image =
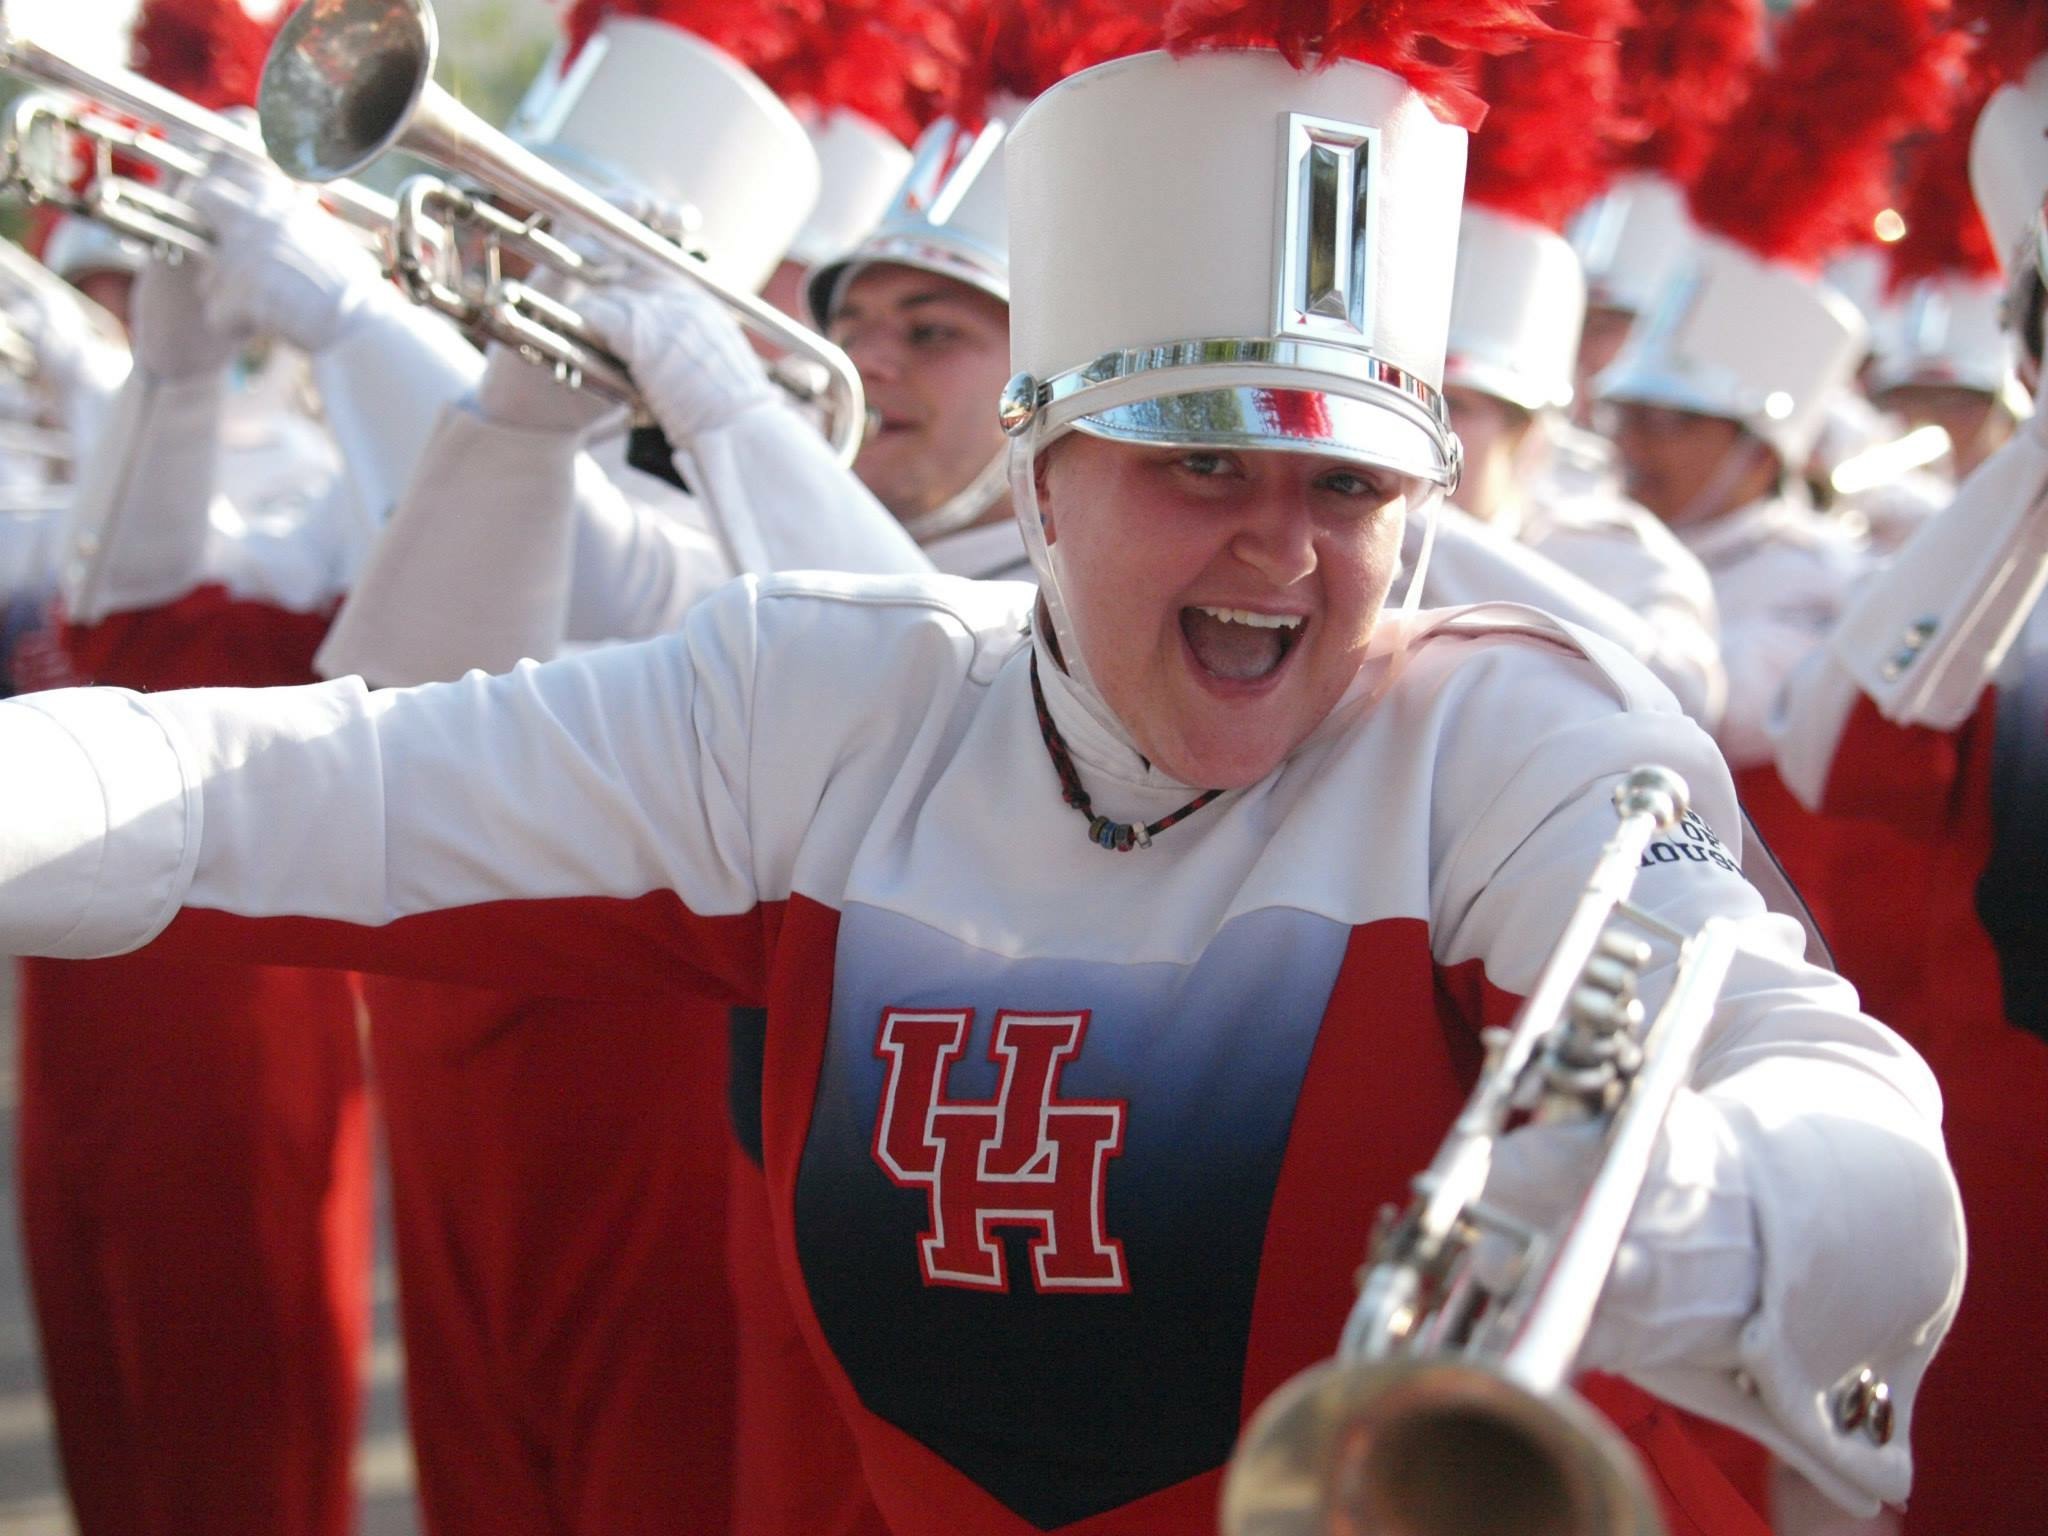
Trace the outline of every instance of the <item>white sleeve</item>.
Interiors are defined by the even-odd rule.
[[[1772,722],[1782,710],[1781,693],[1809,657],[1825,645],[1839,619],[1853,576],[1841,558],[1827,551],[1785,548],[1768,551],[1758,562],[1740,570],[1738,579],[1751,590],[1738,607],[1733,598],[1723,598],[1720,648],[1728,686],[1727,705],[1715,737],[1732,766],[1742,769],[1773,761]]]
[[[577,514],[578,434],[519,430],[487,420],[465,403],[442,408],[407,486],[314,661],[324,676],[359,675],[376,687],[451,680],[474,668],[503,673],[522,659],[552,656],[564,628],[569,601],[569,549]]]
[[[732,588],[726,600],[702,606],[685,634],[486,678],[373,694],[352,678],[308,688],[198,691],[142,697],[114,690],[63,690],[0,705],[0,951],[95,957],[146,944],[184,910],[242,920],[311,919],[343,927],[345,962],[374,966],[394,920],[431,914],[491,922],[634,923],[633,931],[696,928],[751,912],[757,900],[749,821],[748,749],[756,616],[752,588]]]
[[[1828,642],[1833,657],[1888,720],[1951,730],[1968,718],[2048,581],[2048,446],[2040,426],[2031,423],[1966,479],[1949,508],[1923,525],[1882,570],[1860,588]]]
[[[929,574],[933,565],[897,520],[836,457],[815,428],[788,402],[777,399],[739,413],[725,424],[678,446],[678,461],[685,480],[697,489],[740,572],[752,574],[811,569],[866,574]]]
[[[674,631],[697,602],[736,573],[727,548],[701,521],[703,503],[619,459],[613,464],[586,453],[575,467],[575,516],[566,632],[557,637],[580,644],[639,639]],[[622,452],[622,444],[612,443],[606,457]]]
[[[225,371],[211,371],[174,379],[160,378],[137,368],[122,386],[103,435],[82,453],[62,586],[65,605],[73,622],[94,623],[114,613],[154,606],[180,597],[202,581],[209,543],[209,516],[218,481],[227,378]]]
[[[422,457],[441,411],[473,389],[483,367],[480,354],[439,317],[390,295],[368,305],[336,345],[310,358],[325,421],[335,439],[364,524],[374,530],[388,518]]]
[[[1445,796],[1434,812],[1445,870],[1437,903],[1447,963],[1480,957],[1490,981],[1512,993],[1525,994],[1591,868],[1585,851],[1605,841],[1616,825],[1610,791],[1632,765],[1663,762],[1686,777],[1699,821],[1658,839],[1636,880],[1632,900],[1685,933],[1715,914],[1741,921],[1745,947],[1724,988],[1691,1086],[1718,1110],[1740,1144],[1761,1258],[1760,1304],[1742,1327],[1736,1368],[1679,1367],[1645,1373],[1640,1384],[1670,1401],[1733,1425],[1766,1445],[1844,1505],[1874,1513],[1877,1501],[1902,1501],[1910,1483],[1909,1435],[1916,1389],[1955,1310],[1962,1283],[1963,1236],[1960,1204],[1941,1141],[1939,1092],[1930,1071],[1894,1033],[1862,1014],[1849,984],[1802,959],[1803,937],[1792,919],[1771,915],[1738,873],[1741,824],[1731,780],[1709,741],[1692,723],[1637,705],[1624,716],[1584,708],[1569,695],[1499,700],[1440,748],[1440,778],[1468,786]],[[1867,1368],[1890,1387],[1897,1429],[1884,1442],[1837,1422],[1837,1392]],[[1642,989],[1646,1008],[1661,1002],[1676,954],[1661,942]],[[1510,768],[1488,765],[1487,741],[1524,740]]]

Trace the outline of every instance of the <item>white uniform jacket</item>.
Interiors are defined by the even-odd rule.
[[[1546,543],[1525,536],[1518,526],[1483,523],[1458,507],[1445,505],[1438,508],[1436,541],[1424,582],[1423,606],[1443,607],[1502,601],[1540,608],[1622,647],[1670,687],[1687,714],[1710,723],[1719,712],[1723,685],[1711,630],[1700,621],[1698,596],[1683,591],[1682,575],[1666,576],[1677,563],[1660,561],[1649,542],[1583,517],[1563,529],[1551,523],[1529,525]],[[1403,556],[1412,564],[1419,548],[1420,525],[1411,521]],[[1551,553],[1554,548],[1587,566],[1580,571]],[[1653,611],[1643,600],[1655,597],[1664,599]]]
[[[1869,570],[1868,552],[1854,532],[1812,510],[1802,499],[1778,497],[1761,501],[1715,520],[1675,530],[1712,577],[1719,610],[1721,654],[1728,684],[1727,703],[1717,737],[1731,765],[1740,770],[1773,760],[1770,726],[1782,689],[1796,668],[1832,634],[1856,583]]]
[[[99,956],[144,944],[602,997],[694,986],[769,1010],[763,1139],[779,1249],[807,1337],[846,1409],[884,1515],[905,1536],[1060,1529],[1151,1533],[1201,1520],[1243,1416],[1286,1376],[1332,1348],[1378,1205],[1399,1198],[1442,1136],[1478,1061],[1478,1029],[1531,982],[1614,819],[1608,794],[1628,768],[1661,761],[1689,779],[1698,818],[1647,855],[1634,898],[1682,930],[1715,913],[1741,915],[1748,936],[1694,1079],[1741,1139],[1762,1258],[1761,1297],[1733,1366],[1663,1371],[1651,1390],[1742,1426],[1850,1503],[1904,1497],[1914,1390],[1958,1297],[1961,1233],[1930,1074],[1835,978],[1802,962],[1797,925],[1767,914],[1710,828],[1738,825],[1732,786],[1711,741],[1625,656],[1446,621],[1374,702],[1382,662],[1281,770],[1124,855],[1097,848],[1061,797],[1032,706],[1034,655],[1050,711],[1105,814],[1156,819],[1191,794],[1151,769],[1028,638],[1026,585],[808,575],[735,583],[698,607],[675,636],[441,686],[372,694],[353,678],[309,689],[185,693],[55,692],[0,708],[0,950]],[[1835,1391],[1867,1367],[1889,1382],[1900,1427],[1885,1445],[1836,1425]],[[1653,1006],[1669,955],[1645,979]]]

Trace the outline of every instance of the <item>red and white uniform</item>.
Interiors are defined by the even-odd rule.
[[[1644,869],[1636,899],[1682,928],[1713,912],[1745,914],[1749,936],[1694,1082],[1740,1138],[1764,1264],[1736,1360],[1659,1372],[1646,1386],[1734,1421],[1852,1503],[1905,1495],[1915,1389],[1960,1286],[1960,1228],[1930,1076],[1835,978],[1801,962],[1795,925],[1767,915],[1705,829],[1737,824],[1732,791],[1711,743],[1627,662],[1455,624],[1420,645],[1377,705],[1344,707],[1271,778],[1218,801],[1135,856],[1106,855],[1061,800],[1032,709],[1025,587],[810,576],[741,583],[698,607],[678,636],[489,679],[373,696],[351,681],[286,694],[57,695],[0,706],[0,804],[35,807],[5,839],[0,942],[92,954],[158,941],[164,954],[238,952],[599,996],[664,996],[681,983],[769,1008],[763,1136],[779,1256],[894,1531],[1181,1530],[1212,1519],[1218,1469],[1251,1405],[1333,1345],[1372,1220],[1437,1143],[1479,1058],[1478,1030],[1530,982],[1612,819],[1607,790],[1634,763],[1660,760],[1687,776],[1702,823]],[[1185,801],[1036,653],[1051,713],[1111,814],[1155,817]],[[1835,1428],[1834,1387],[1866,1366],[1890,1382],[1900,1430],[1885,1446]],[[1646,1409],[1637,1440],[1674,1457]],[[1915,1234],[1870,1265],[1876,1232]]]
[[[2037,599],[2048,574],[2048,442],[2030,425],[1967,479],[1950,509],[1923,528],[1857,597],[1829,642],[1792,681],[1778,725],[1780,771],[1797,797],[1843,840],[1882,852],[1824,894],[1852,919],[1839,952],[1845,973],[1883,992],[1883,1013],[1925,1056],[1943,1086],[1950,1146],[1969,1219],[1997,1238],[1978,1247],[1956,1328],[1929,1375],[1917,1448],[1922,1471],[1904,1521],[1909,1536],[1955,1531],[2015,1536],[2038,1525],[2038,1491],[2026,1468],[2048,1421],[2033,1405],[2006,1398],[2013,1341],[2048,1304],[2038,1253],[2048,1238],[2048,1147],[2039,1110],[2048,1089],[2048,1037],[2041,1029],[2038,782],[2048,742],[2039,703],[2048,669],[2048,611]]]

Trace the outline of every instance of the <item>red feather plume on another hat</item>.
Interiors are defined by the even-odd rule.
[[[1372,64],[1402,77],[1428,100],[1440,118],[1476,130],[1487,109],[1469,81],[1475,58],[1508,53],[1552,31],[1539,16],[1539,5],[1516,0],[1178,0],[1168,16],[1166,44],[1176,51],[1240,47],[1277,49],[1295,68],[1321,67],[1342,58]]]
[[[1860,233],[1889,199],[1893,146],[1942,117],[1962,65],[1968,41],[1949,24],[1949,0],[1811,0],[1787,18],[1778,36],[1775,58],[1754,70],[1755,83],[1690,190],[1693,213],[1701,226],[1766,258],[1813,270]]]
[[[1005,96],[1029,102],[1065,78],[1097,64],[1159,48],[1164,42],[1163,0],[986,0],[973,8],[968,20],[970,58],[951,114],[965,126],[976,127],[985,120],[992,102]]]
[[[1973,73],[1991,87],[2020,79],[2037,59],[2048,52],[2048,5],[2039,0],[1955,0],[1955,21],[1977,43],[1972,62]]]
[[[1945,129],[1924,139],[1911,157],[1898,205],[1907,232],[1887,250],[1887,292],[1897,293],[1917,281],[1950,274],[1989,278],[2000,271],[1992,240],[1971,191],[1969,160],[1973,129],[1992,88],[1989,81],[1979,81],[1963,94]]]
[[[630,16],[666,22],[717,48],[748,69],[761,74],[795,55],[800,46],[806,11],[794,0],[575,0],[564,17],[568,46],[565,62],[572,60],[603,22],[613,16]]]
[[[132,68],[153,82],[211,110],[254,105],[260,74],[277,26],[252,18],[236,0],[143,0],[129,38]]]
[[[1467,201],[1560,231],[1572,215],[1603,188],[1614,170],[1608,146],[1620,109],[1620,54],[1616,39],[1632,10],[1631,0],[1559,0],[1547,17],[1557,31],[1518,52],[1487,59],[1476,85],[1488,111],[1469,149],[1466,188]]]
[[[762,68],[763,78],[786,103],[822,113],[843,109],[860,115],[908,143],[957,99],[969,55],[963,7],[954,0],[821,0],[801,31],[794,52]]]
[[[1690,185],[1705,165],[1718,137],[1748,91],[1762,41],[1764,18],[1763,0],[1638,0],[1636,22],[1623,31],[1620,46],[1620,119],[1625,126],[1619,159],[1625,167],[1660,174],[1680,186]]]

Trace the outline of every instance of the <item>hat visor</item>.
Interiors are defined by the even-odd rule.
[[[1208,448],[1236,451],[1280,451],[1321,455],[1391,470],[1406,477],[1444,485],[1451,477],[1451,466],[1433,436],[1418,423],[1386,406],[1329,391],[1234,385],[1140,399],[1075,416],[1070,426],[1099,439],[1155,447]]]
[[[952,279],[1007,304],[1011,301],[1007,262],[979,246],[924,236],[905,234],[872,237],[841,257],[813,268],[805,279],[805,298],[812,324],[821,329],[828,326],[851,281],[870,266],[884,265],[906,268]]]

